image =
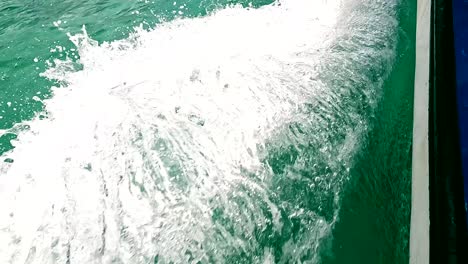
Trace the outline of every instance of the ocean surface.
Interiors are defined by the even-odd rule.
[[[168,1],[164,0],[2,0],[0,6],[0,263],[361,263],[408,263],[411,186],[411,144],[416,0],[261,0],[257,1],[203,0]]]

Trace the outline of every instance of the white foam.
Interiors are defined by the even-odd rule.
[[[21,133],[13,151],[6,155],[15,161],[1,168],[0,187],[0,263],[63,263],[68,259],[73,263],[147,263],[156,256],[162,261],[179,263],[214,260],[221,263],[226,256],[255,248],[254,230],[265,228],[270,220],[278,232],[282,226],[278,205],[269,199],[272,170],[263,161],[266,140],[276,137],[285,124],[300,119],[301,105],[311,101],[326,88],[320,81],[312,82],[325,51],[334,40],[334,27],[339,13],[340,1],[314,1],[293,0],[256,9],[230,7],[203,18],[183,19],[165,23],[148,32],[138,29],[127,39],[99,45],[84,32],[70,37],[77,47],[83,69],[76,71],[76,64],[70,60],[58,61],[43,76],[63,82],[66,88],[54,88],[54,98],[44,101],[49,119],[30,121],[30,130]],[[298,241],[316,247],[319,239],[327,233],[331,224],[314,215],[316,220],[310,228],[310,237]],[[225,214],[235,223],[233,233],[213,220],[213,210],[222,207]],[[292,248],[289,257],[301,258],[291,239],[283,249]],[[265,249],[258,261],[274,259],[270,249]],[[244,200],[242,206],[232,199]],[[271,219],[265,215],[265,209],[272,215]]]

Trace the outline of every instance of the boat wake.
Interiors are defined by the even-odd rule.
[[[368,128],[368,122],[378,101],[382,84],[391,68],[396,42],[393,38],[397,27],[394,12],[396,1],[319,1],[289,0],[255,9],[232,6],[201,18],[179,19],[164,23],[149,31],[138,29],[127,39],[99,44],[88,36],[84,27],[83,33],[69,36],[80,59],[55,60],[43,75],[62,84],[53,88],[53,98],[44,101],[45,113],[22,125],[29,128],[20,132],[14,149],[3,156],[14,161],[0,166],[0,263],[203,263],[220,262],[272,263],[319,262],[320,240],[326,237],[337,220],[341,191],[362,135]]]

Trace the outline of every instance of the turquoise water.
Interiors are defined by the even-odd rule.
[[[0,5],[0,149],[3,163],[0,167],[0,263],[402,263],[408,261],[408,238],[410,203],[412,96],[414,56],[415,1],[324,0],[244,1],[69,1],[38,0],[34,1],[3,1]]]

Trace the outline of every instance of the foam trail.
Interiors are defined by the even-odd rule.
[[[127,39],[99,45],[84,33],[69,37],[77,45],[83,70],[75,70],[77,64],[71,60],[58,61],[43,75],[63,83],[66,88],[54,88],[54,97],[44,102],[48,118],[29,122],[30,129],[21,133],[13,151],[6,155],[15,161],[0,168],[0,263],[168,263],[227,262],[237,260],[252,262],[318,262],[319,241],[329,233],[339,211],[339,195],[361,135],[367,128],[367,120],[378,101],[380,88],[391,65],[395,44],[392,39],[396,26],[393,14],[396,2],[366,1],[314,1],[290,0],[256,9],[231,7],[202,18],[178,20],[162,24],[150,31],[137,30]]]

